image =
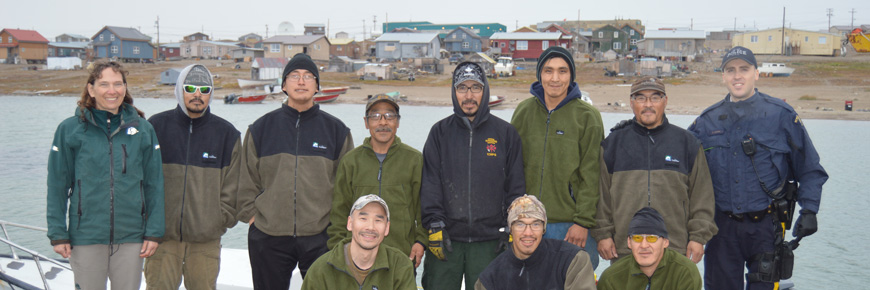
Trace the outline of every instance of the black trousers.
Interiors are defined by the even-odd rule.
[[[749,274],[758,272],[758,262],[751,259],[756,254],[773,251],[775,238],[774,226],[772,216],[768,214],[758,222],[751,221],[747,218],[742,221],[737,221],[722,213],[717,211],[714,218],[719,230],[718,234],[713,237],[707,244],[704,258],[705,274],[704,281],[706,290],[772,290],[774,287],[773,283],[761,282],[748,283],[744,284],[744,267]]]
[[[317,258],[328,251],[326,244],[328,239],[326,230],[314,236],[271,236],[257,229],[255,223],[249,227],[248,240],[248,249],[251,266],[254,289],[259,290],[284,290],[289,289],[292,272],[298,264],[303,279],[308,269]]]

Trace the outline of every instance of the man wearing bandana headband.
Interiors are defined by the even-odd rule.
[[[241,146],[240,132],[229,122],[211,113],[209,107],[213,94],[213,82],[211,74],[205,66],[196,64],[187,67],[180,73],[175,90],[178,107],[155,115],[148,120],[154,127],[162,147],[165,198],[166,230],[164,241],[155,254],[146,260],[144,272],[148,289],[178,289],[183,278],[185,289],[215,289],[220,263],[221,236],[236,223],[235,202],[241,158],[240,154]]]
[[[467,289],[471,289],[479,274],[504,248],[499,239],[506,236],[506,232],[499,232],[506,224],[505,210],[511,202],[525,191],[522,165],[521,140],[512,125],[489,113],[489,88],[483,69],[475,63],[465,62],[458,65],[453,74],[452,97],[455,113],[438,122],[432,127],[423,151],[424,162],[421,195],[423,225],[429,232],[429,250],[426,254],[422,283],[425,289],[459,289],[464,275]]]

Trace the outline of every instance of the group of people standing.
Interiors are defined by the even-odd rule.
[[[126,71],[116,62],[98,62],[92,70],[74,115],[59,125],[49,154],[47,215],[49,236],[55,251],[71,261],[77,289],[106,289],[107,278],[116,289],[138,289],[143,269],[148,289],[177,289],[183,281],[186,289],[216,289],[222,235],[239,221],[249,224],[248,249],[255,289],[287,289],[296,266],[303,277],[302,289],[416,289],[415,268],[424,263],[422,286],[426,289],[459,289],[465,280],[465,289],[701,289],[703,284],[696,263],[704,259],[706,289],[772,289],[778,278],[765,274],[764,260],[783,237],[776,225],[783,222],[769,206],[791,181],[800,186],[794,196],[802,208],[793,233],[800,238],[815,233],[822,184],[828,179],[800,118],[788,104],[757,91],[758,70],[753,53],[737,46],[722,59],[723,81],[730,94],[703,112],[687,131],[669,123],[664,113],[668,98],[663,81],[648,77],[637,79],[629,93],[635,117],[617,124],[606,139],[600,112],[581,98],[573,56],[565,49],[554,45],[540,55],[530,97],[518,105],[509,123],[489,113],[490,87],[483,69],[473,62],[460,63],[453,72],[451,93],[455,113],[433,124],[422,152],[402,143],[397,134],[401,117],[397,100],[376,96],[366,103],[363,120],[370,135],[356,148],[349,128],[312,101],[321,86],[317,65],[305,54],[296,54],[284,68],[282,87],[288,100],[250,125],[244,137],[231,124],[208,110],[214,88],[212,75],[204,65],[190,65],[180,73],[175,91],[179,106],[145,120],[126,88]],[[612,263],[596,283],[594,272],[600,257]],[[744,285],[744,266],[750,273]]]

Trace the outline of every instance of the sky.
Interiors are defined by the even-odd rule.
[[[294,34],[302,34],[304,24],[315,23],[327,25],[330,38],[342,30],[357,39],[362,39],[364,24],[368,35],[372,30],[372,23],[376,21],[376,32],[380,34],[383,21],[428,21],[434,23],[501,23],[511,30],[545,21],[564,20],[585,20],[640,19],[648,30],[670,27],[690,27],[696,30],[717,31],[733,29],[736,25],[738,29],[762,29],[782,27],[783,6],[786,10],[786,27],[814,31],[825,30],[828,25],[827,9],[832,9],[831,25],[850,25],[853,14],[855,25],[870,24],[870,0],[795,0],[789,1],[757,0],[705,1],[674,0],[568,1],[558,0],[536,1],[466,1],[445,0],[413,1],[353,0],[303,1],[235,1],[227,0],[193,1],[178,0],[124,1],[90,0],[79,1],[57,0],[5,0],[0,11],[0,28],[32,29],[37,31],[50,40],[61,34],[70,33],[92,37],[105,25],[137,28],[156,40],[158,32],[155,22],[159,18],[160,43],[179,42],[183,36],[198,32],[209,34],[214,40],[233,39],[248,33],[274,36],[281,22],[289,22],[295,27]]]

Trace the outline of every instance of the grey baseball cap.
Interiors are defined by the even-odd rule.
[[[369,194],[361,197],[356,200],[352,206],[349,215],[352,215],[354,211],[362,209],[364,207],[368,204],[372,202],[376,202],[383,206],[387,216],[387,221],[391,220],[390,219],[390,212],[386,202],[382,198],[378,196],[373,194]]]

